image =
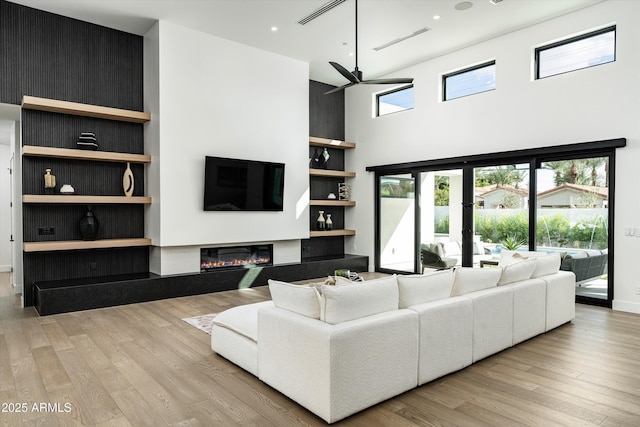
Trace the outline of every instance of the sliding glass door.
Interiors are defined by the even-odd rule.
[[[402,272],[414,272],[416,267],[416,253],[415,249],[416,229],[416,185],[414,177],[410,174],[384,175],[378,178],[379,230],[378,248],[379,256],[379,269]]]
[[[576,274],[576,301],[611,307],[613,299],[613,234],[615,171],[615,149],[626,145],[625,139],[596,142],[466,157],[457,159],[444,159],[368,168],[376,173],[377,215],[376,270],[385,272],[418,273],[457,266],[476,267],[496,265],[503,250],[556,252],[561,255],[561,269]]]
[[[428,171],[419,173],[420,187],[420,253],[422,260],[421,269],[437,269],[462,265],[462,232],[463,228],[462,205],[462,177],[463,173],[461,169]]]
[[[537,185],[536,212],[537,218],[536,249],[540,251],[553,252],[560,252],[562,256],[562,269],[576,273],[576,295],[578,299],[610,301],[608,266],[609,262],[609,157],[576,158],[542,161],[536,173]]]

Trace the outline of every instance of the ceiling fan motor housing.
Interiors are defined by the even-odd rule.
[[[359,82],[363,81],[363,73],[359,70],[356,68],[355,70],[351,72],[357,79]]]

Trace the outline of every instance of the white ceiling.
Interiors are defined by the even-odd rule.
[[[157,20],[163,20],[310,63],[310,79],[340,86],[347,81],[329,65],[328,60],[338,62],[350,71],[354,69],[356,59],[348,54],[354,51],[355,31],[354,0],[348,0],[303,26],[296,22],[330,0],[11,0],[16,3],[144,36]],[[358,5],[359,46],[358,64],[366,79],[371,79],[443,54],[607,0],[503,0],[495,5],[488,0],[359,0]],[[409,34],[426,26],[431,30],[377,52],[373,48]],[[459,3],[468,3],[472,6],[465,10],[456,10]],[[279,27],[277,32],[270,31],[273,25]],[[433,19],[434,14],[441,17],[437,20]]]

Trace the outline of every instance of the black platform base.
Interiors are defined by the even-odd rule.
[[[47,315],[156,300],[224,291],[266,285],[269,279],[292,281],[326,277],[338,269],[347,269],[357,272],[366,272],[368,268],[368,256],[346,255],[342,258],[324,258],[308,260],[303,263],[262,267],[232,269],[186,275],[162,276],[146,273],[139,274],[41,282],[34,283],[35,307],[40,315]]]

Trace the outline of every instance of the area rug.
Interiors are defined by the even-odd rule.
[[[209,314],[187,318],[183,318],[182,320],[191,325],[201,330],[210,335],[213,323],[213,319],[217,316],[218,312]]]

